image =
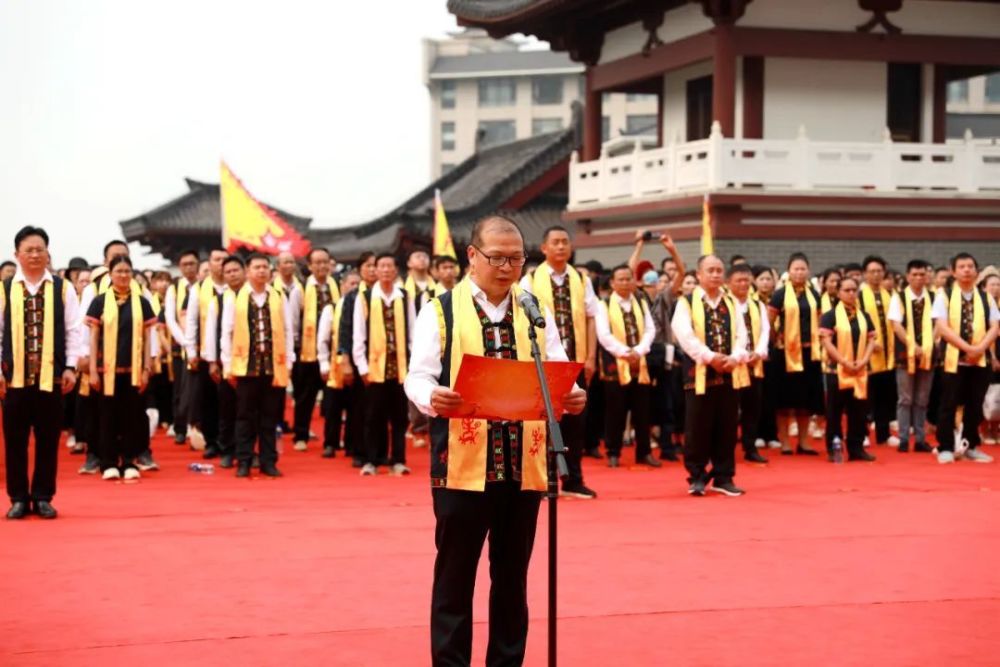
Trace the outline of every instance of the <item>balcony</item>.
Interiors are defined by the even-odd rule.
[[[964,141],[945,144],[895,143],[888,139],[870,143],[811,141],[801,127],[797,139],[787,140],[724,138],[716,122],[708,139],[647,149],[638,140],[623,153],[621,143],[604,145],[600,159],[581,163],[574,152],[569,171],[569,211],[582,211],[712,192],[763,194],[875,196],[896,195],[1000,199],[1000,145],[978,141],[967,135]]]

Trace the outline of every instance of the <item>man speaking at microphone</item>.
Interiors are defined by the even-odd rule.
[[[468,277],[422,310],[415,325],[410,369],[405,382],[405,391],[414,404],[430,417],[432,498],[436,522],[435,542],[437,549],[432,596],[431,627],[432,663],[436,666],[463,666],[471,664],[473,594],[479,557],[487,534],[491,540],[489,550],[491,582],[487,666],[520,665],[524,658],[528,628],[527,570],[533,546],[540,501],[548,483],[545,422],[511,422],[439,417],[461,406],[462,397],[452,390],[463,354],[532,361],[529,337],[530,316],[516,302],[522,291],[517,286],[526,258],[522,233],[513,221],[495,214],[476,222],[467,251],[471,271]],[[556,361],[567,360],[553,317],[545,311],[543,358]],[[562,398],[564,411],[577,415],[585,408],[586,392],[578,387]]]

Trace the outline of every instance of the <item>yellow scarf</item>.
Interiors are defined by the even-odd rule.
[[[340,320],[342,315],[344,300],[342,297],[336,304],[333,309],[331,328],[330,353],[330,369],[327,386],[332,388],[339,389],[344,387],[343,371],[341,367],[342,359],[342,355],[338,353]]]
[[[114,289],[105,291],[101,320],[103,327],[102,339],[103,347],[103,395],[114,396],[117,362],[117,345],[119,310]],[[140,387],[143,362],[143,315],[140,292],[137,284],[132,284],[129,291],[129,304],[131,311],[132,340],[130,366],[132,387]]]
[[[25,380],[25,356],[24,345],[25,341],[24,320],[24,291],[23,284],[11,280],[10,299],[11,332],[9,332],[13,359],[13,373],[10,387],[23,389]],[[41,391],[52,392],[54,385],[54,288],[52,280],[46,280],[42,286],[44,303],[43,320],[43,335],[39,387]],[[65,298],[66,283],[64,280],[61,298]],[[0,301],[5,298],[2,290],[0,290]]]
[[[756,347],[759,340],[761,327],[760,307],[758,300],[754,297],[748,297],[748,301],[747,305],[750,316],[751,324],[751,331],[748,332],[753,350],[756,351]],[[764,372],[763,359],[758,359],[753,365],[753,377],[764,378]]]
[[[175,287],[175,310],[176,318],[179,323],[183,321],[186,310],[186,300],[188,288],[185,278],[180,278]]]
[[[691,310],[692,329],[700,341],[705,345],[706,341],[705,293],[699,285],[692,293]],[[739,317],[739,312],[735,307],[731,297],[723,294],[722,299],[728,309],[730,317],[730,348],[732,353],[737,352],[737,334],[738,328],[734,318]],[[750,385],[749,373],[745,364],[741,364],[735,368],[732,374],[732,384],[736,390]],[[702,395],[706,392],[707,367],[704,363],[697,362],[695,372],[695,395]]]
[[[448,474],[446,484],[447,488],[482,492],[485,488],[485,475],[488,450],[488,420],[455,418],[449,420]],[[474,305],[470,278],[465,278],[457,284],[452,293],[453,331],[448,386],[454,386],[464,355],[485,356],[481,323]],[[547,430],[544,420],[523,421],[521,490],[544,491],[547,487]],[[513,307],[516,354],[519,361],[532,362],[531,349],[528,335],[529,323],[522,309]],[[437,310],[442,335],[441,350],[446,348],[443,309],[438,299],[431,302]],[[515,301],[521,290],[514,285],[510,298]],[[541,351],[544,359],[545,350],[543,345]]]
[[[887,331],[891,330],[891,324],[887,321],[889,301],[891,297],[887,290],[880,288],[881,301],[883,306],[883,316],[879,316],[874,290],[866,283],[861,286],[859,296],[863,309],[869,316],[873,323],[876,335],[875,342],[883,348],[872,353],[869,364],[871,371],[875,373],[893,369],[895,362],[895,345],[883,336],[883,330]]]
[[[837,335],[837,348],[839,353],[845,360],[855,361],[855,352],[851,330],[851,322],[843,303],[839,303],[835,308],[835,327]],[[867,398],[868,375],[866,369],[862,369],[858,375],[854,376],[846,375],[843,364],[837,364],[838,387],[843,390],[853,388],[855,398],[862,400]],[[858,323],[859,333],[859,343],[866,341],[868,333],[867,321],[863,313],[856,311],[855,316]]]
[[[385,324],[382,298],[373,294],[371,298],[370,309],[368,316],[368,343],[369,381],[380,383],[385,382],[385,372],[387,352],[387,339],[385,333]],[[401,298],[394,298],[392,302],[394,317],[394,327],[396,343],[397,375],[399,383],[404,382],[407,371],[406,301]]]
[[[569,286],[575,345],[575,361],[582,363],[586,361],[587,353],[587,328],[585,304],[585,287],[579,274],[573,267],[567,265],[566,276]],[[543,306],[555,313],[555,306],[551,279],[552,269],[546,261],[536,269],[532,277],[532,292]]]
[[[273,288],[285,295],[285,284],[280,274],[277,274],[273,280],[272,284]],[[296,286],[301,290],[304,288],[297,276],[293,276],[293,290]]]
[[[232,357],[227,375],[237,377],[245,377],[248,370],[250,352],[249,301],[252,289],[247,282],[240,290],[235,300],[232,348]],[[267,301],[270,317],[271,333],[273,386],[284,387],[288,386],[289,376],[287,362],[283,299],[281,292],[267,287]]]
[[[926,288],[920,298],[923,302],[923,306],[921,326],[921,357],[920,370],[930,370],[932,366],[933,331],[931,313],[932,306],[930,297]],[[913,308],[914,297],[910,288],[905,288],[904,293],[905,302],[906,330],[907,373],[911,375],[915,373],[916,368],[915,353],[916,341]]]
[[[802,372],[804,368],[803,362],[799,305],[797,296],[793,286],[790,282],[785,285],[782,320],[786,368],[786,372]],[[811,358],[814,362],[822,359],[819,342],[818,310],[816,300],[808,284],[804,289],[810,312]]]
[[[307,282],[304,293],[302,323],[301,351],[299,358],[301,362],[315,362],[317,358],[317,327],[320,314],[318,310],[318,291],[315,279]],[[334,279],[327,277],[327,283],[332,303],[337,303],[340,298],[339,290]]]
[[[615,338],[624,344],[628,344],[623,311],[617,299],[613,295],[608,300],[608,313],[611,332]],[[640,341],[644,333],[646,308],[633,294],[631,298],[631,312],[634,316],[637,328],[638,336]],[[617,357],[616,362],[619,384],[624,386],[630,384],[632,378],[630,366],[627,360]],[[645,385],[651,384],[646,360],[644,355],[640,357],[638,383]]]
[[[828,312],[833,309],[836,304],[834,300],[829,293],[823,292],[820,299],[820,316]]]
[[[986,322],[986,314],[984,310],[980,290],[973,288],[973,332],[971,344],[976,345],[986,334],[987,329]],[[948,318],[949,326],[955,334],[961,336],[962,312],[962,291],[959,285],[955,284],[949,296],[949,313]],[[948,373],[957,373],[960,352],[957,347],[949,343],[946,349],[945,356],[944,371]],[[982,367],[986,367],[986,355],[984,354],[977,360],[976,365]]]
[[[416,300],[418,291],[418,287],[412,275],[408,275],[404,283],[403,288],[408,297],[415,305],[415,308],[424,304],[417,304]],[[428,301],[436,295],[436,282],[428,275],[426,292],[428,296]]]

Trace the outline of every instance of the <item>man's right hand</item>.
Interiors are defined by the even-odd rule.
[[[727,361],[728,357],[720,354],[715,354],[709,363],[710,366],[720,373],[725,372],[725,368]]]
[[[90,374],[89,378],[91,389],[96,392],[99,392],[101,389],[101,375],[95,372]]]
[[[221,372],[219,364],[216,362],[210,362],[209,367],[209,374],[212,381],[217,384],[221,381]]]
[[[438,386],[432,390],[430,403],[433,410],[439,414],[453,412],[459,408],[462,402],[462,397],[457,393],[446,387]]]
[[[4,399],[6,394],[6,389],[7,387],[5,378],[0,374],[0,400]]]

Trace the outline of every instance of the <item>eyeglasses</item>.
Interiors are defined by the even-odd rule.
[[[527,261],[527,257],[523,255],[508,256],[500,255],[488,255],[479,248],[473,245],[473,248],[487,259],[490,265],[494,267],[501,267],[508,263],[513,267],[522,267]]]
[[[853,293],[858,291],[857,288],[841,288],[840,291],[848,293]]]

